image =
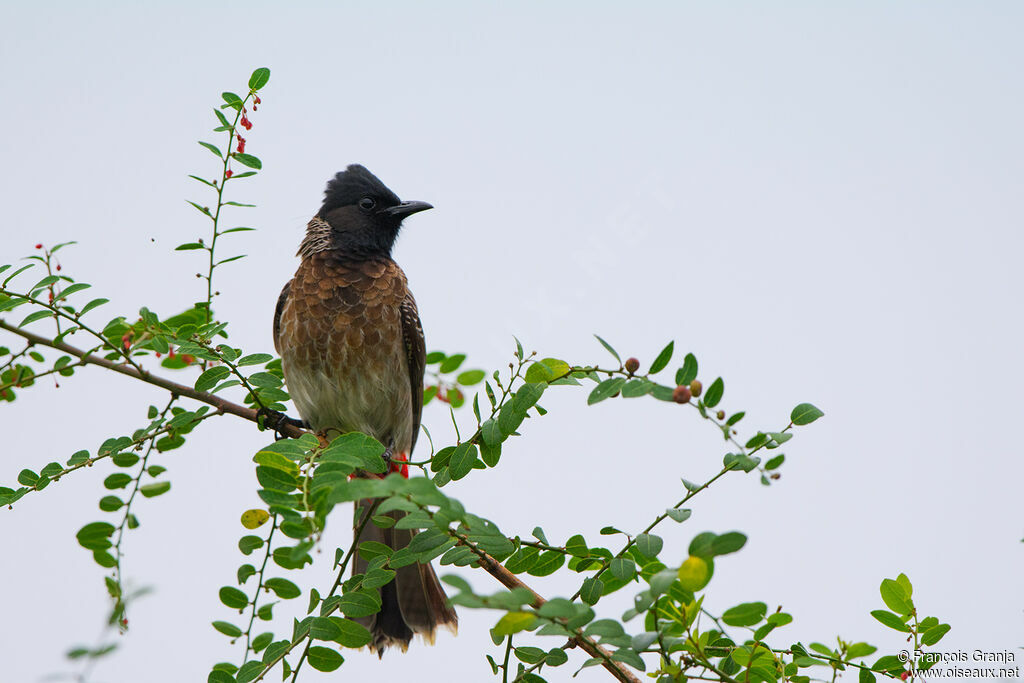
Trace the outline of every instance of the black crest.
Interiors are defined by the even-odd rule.
[[[319,214],[324,215],[332,209],[348,205],[356,204],[362,197],[373,197],[380,206],[394,206],[400,203],[398,196],[383,184],[379,179],[363,166],[358,164],[353,164],[348,166],[346,170],[338,173],[328,182],[325,192],[325,198]]]

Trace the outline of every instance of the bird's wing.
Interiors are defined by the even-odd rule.
[[[401,305],[401,317],[403,338],[411,386],[412,433],[409,457],[414,448],[420,427],[423,399],[423,382],[425,366],[425,343],[423,331],[415,301],[411,293],[407,294]]]
[[[281,345],[279,340],[281,324],[281,317],[286,303],[290,294],[291,284],[290,280],[283,288],[278,300],[275,311],[273,325],[273,339],[275,347],[279,355],[282,353]]]

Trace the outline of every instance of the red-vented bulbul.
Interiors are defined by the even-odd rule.
[[[319,433],[356,431],[371,435],[386,446],[385,456],[393,462],[408,458],[416,442],[422,410],[425,345],[417,308],[403,272],[390,255],[404,217],[433,207],[425,202],[402,201],[362,165],[351,165],[328,182],[322,207],[310,221],[298,253],[302,260],[295,275],[281,293],[274,317],[274,342],[281,359],[287,388],[304,422]],[[396,579],[381,588],[382,608],[377,615],[360,620],[374,635],[370,645],[380,656],[388,646],[397,645],[404,651],[416,632],[432,644],[437,626],[457,629],[457,618],[430,564],[413,564],[397,569]],[[363,500],[356,506],[356,528],[363,527],[358,541],[379,541],[395,549],[407,546],[415,532],[392,527],[385,530],[360,518],[372,512],[374,501]],[[363,573],[367,563],[355,555],[353,573]],[[404,513],[394,511],[388,514],[397,518]]]

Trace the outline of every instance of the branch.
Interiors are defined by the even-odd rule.
[[[190,398],[218,408],[221,412],[231,414],[258,423],[257,411],[219,397],[138,369],[110,361],[72,346],[10,325],[0,319],[0,328],[22,337],[31,342],[59,350],[78,358],[85,364],[96,365],[145,382],[185,397]],[[461,544],[471,548],[478,557],[481,567],[509,589],[526,588],[534,597],[533,607],[537,608],[546,603],[545,599],[534,591],[494,559],[464,538],[455,533]],[[582,649],[593,657],[601,659],[603,665],[616,679],[625,683],[639,683],[641,682],[620,663],[613,660],[610,653],[580,631],[574,639]],[[293,425],[283,423],[279,431],[286,436],[298,438],[307,431]]]
[[[49,347],[71,355],[81,360],[83,364],[96,365],[139,380],[177,394],[218,408],[221,412],[234,415],[258,423],[257,411],[209,393],[197,390],[193,387],[175,382],[143,370],[117,363],[79,349],[63,342],[59,342],[13,326],[0,319],[0,328],[22,337],[36,344]],[[291,424],[282,424],[278,431],[287,437],[298,438],[307,431]]]
[[[448,533],[457,539],[458,544],[469,548],[477,556],[480,566],[488,573],[509,589],[522,588],[530,592],[533,597],[532,607],[536,609],[542,606],[546,600],[488,554],[480,549],[457,531],[449,529]],[[614,678],[625,683],[641,683],[622,663],[612,660],[612,654],[599,645],[591,638],[583,634],[581,629],[577,629],[572,640],[591,656],[602,660],[602,666],[612,674]]]

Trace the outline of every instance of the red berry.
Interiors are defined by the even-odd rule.
[[[675,402],[681,404],[688,403],[691,399],[692,395],[690,387],[683,385],[679,385],[674,389],[672,397]]]
[[[42,243],[39,243],[35,245],[36,250],[37,249],[42,249],[43,246]]]
[[[245,148],[246,140],[242,136],[238,135],[237,137],[238,141],[237,150],[238,153],[245,153]]]
[[[55,271],[61,271],[62,268],[60,264],[57,264],[55,269],[57,270]]]
[[[232,177],[233,173],[233,171],[229,169],[228,169],[225,174],[225,177],[228,178]]]

